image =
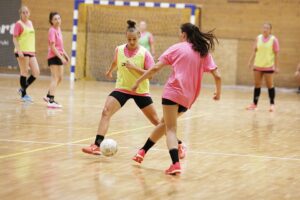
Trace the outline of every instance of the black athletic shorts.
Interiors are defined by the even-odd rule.
[[[162,99],[162,104],[165,105],[178,105],[179,106],[178,109],[178,113],[185,112],[187,111],[187,108],[177,103],[167,99],[163,98]]]
[[[114,91],[108,95],[113,97],[120,103],[121,107],[132,97],[138,107],[141,109],[142,109],[149,105],[153,103],[152,98],[149,96],[140,96],[128,94],[118,91]]]
[[[63,65],[62,61],[56,56],[55,57],[49,58],[48,61],[48,66],[55,65]]]
[[[270,71],[262,71],[254,69],[254,71],[256,71],[264,73],[271,74],[275,72],[274,70]]]
[[[34,55],[26,54],[27,53],[24,54],[23,52],[24,57],[36,57]],[[15,57],[19,58],[17,57],[19,57],[18,53],[15,53]]]

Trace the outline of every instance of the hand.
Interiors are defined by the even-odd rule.
[[[110,70],[108,70],[105,75],[107,77],[105,78],[112,79],[113,78],[112,73],[111,74]]]
[[[61,56],[60,59],[62,61],[63,65],[67,64],[67,61],[64,56]]]
[[[215,101],[221,100],[220,99],[220,93],[216,92],[215,91],[213,98]]]
[[[70,59],[68,55],[66,54],[64,54],[64,57],[66,60],[68,64],[70,61]]]
[[[126,68],[131,69],[135,68],[135,65],[132,61],[128,60],[127,59],[126,63],[124,63]]]
[[[24,56],[23,52],[22,51],[18,51],[17,53],[20,58],[23,58]]]
[[[139,85],[139,83],[137,82],[132,86],[131,90],[132,88],[132,91],[136,91]]]
[[[274,69],[275,73],[279,73],[279,71],[280,71],[278,67],[275,67],[275,71]]]

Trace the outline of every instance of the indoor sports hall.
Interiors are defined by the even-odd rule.
[[[196,199],[227,200],[296,200],[300,198],[300,0],[139,0],[135,1],[89,0],[0,0],[0,7],[0,196],[0,200],[23,199],[34,200],[38,199],[157,200]],[[153,71],[148,83],[133,89],[140,79]],[[156,141],[149,135],[160,127],[161,138]],[[107,143],[109,147],[103,146],[111,138],[118,146]],[[142,36],[148,37],[143,41],[150,42],[146,47],[141,41]],[[189,67],[194,59],[201,64]],[[181,49],[181,43],[190,45]],[[111,151],[112,156],[107,156],[106,151]],[[150,99],[149,105],[142,106]],[[203,48],[208,50],[204,56]],[[130,96],[128,102],[123,99]],[[186,105],[180,102],[192,102]],[[208,64],[207,57],[212,58]]]

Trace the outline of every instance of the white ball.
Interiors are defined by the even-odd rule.
[[[101,154],[105,156],[109,156],[108,157],[112,156],[116,153],[118,149],[117,148],[117,142],[115,140],[111,139],[104,139],[100,145]]]

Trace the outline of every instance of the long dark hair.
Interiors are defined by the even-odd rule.
[[[55,15],[59,15],[59,13],[57,12],[50,12],[49,17],[49,22],[52,26],[53,25],[52,20]]]
[[[209,52],[209,51],[214,50],[215,42],[215,41],[218,42],[218,40],[214,34],[213,33],[214,30],[210,31],[206,33],[201,32],[198,27],[190,23],[186,23],[181,25],[181,32],[182,32],[186,33],[188,42],[192,43],[192,47],[195,51],[199,52],[201,57],[205,57]]]

